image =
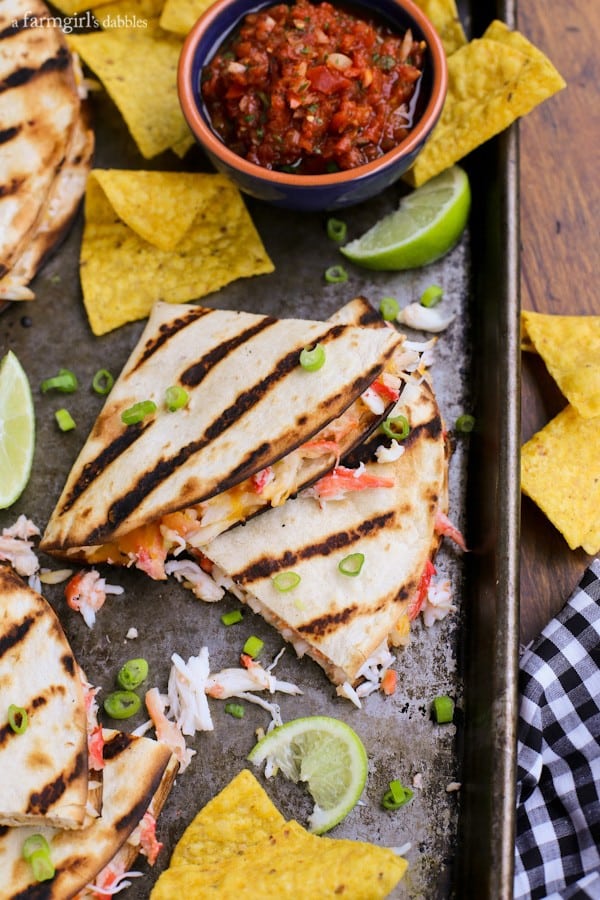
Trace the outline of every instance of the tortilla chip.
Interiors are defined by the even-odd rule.
[[[103,2],[99,0],[94,0],[92,11],[102,28],[106,30],[117,28],[133,27],[143,29],[142,33],[146,34],[150,20],[158,21],[164,5],[164,0],[107,0]]]
[[[190,135],[189,128],[182,114],[178,98],[176,81],[178,62],[182,44],[181,39],[154,26],[155,20],[148,19],[148,32],[135,28],[122,28],[84,35],[70,35],[69,44],[96,74],[121,113],[142,155],[146,158],[151,158],[177,144]]]
[[[320,897],[347,896],[357,900],[377,900],[388,895],[405,873],[408,863],[391,850],[363,842],[325,838],[310,834],[294,821],[286,822],[251,772],[244,770],[199,812],[176,846],[168,870],[161,875],[151,894],[151,900],[179,900],[181,894],[194,897],[217,896],[223,900],[253,900],[257,893],[256,878],[260,876],[260,895],[286,900],[299,897]]]
[[[81,280],[84,302],[92,331],[99,336],[127,322],[146,317],[156,301],[183,302],[204,296],[239,278],[271,272],[274,268],[256,231],[238,190],[225,176],[199,173],[93,170],[88,181],[85,205],[85,221],[81,252]]]
[[[465,34],[459,16],[455,0],[415,0],[416,4],[432,22],[442,41],[446,55],[448,56],[467,43]]]
[[[189,32],[197,20],[212,4],[215,0],[166,0],[160,22],[162,28],[184,36]]]
[[[521,485],[523,492],[535,502],[565,538],[570,548],[583,547],[586,553],[596,554],[600,549],[600,417],[582,418],[570,404],[521,448]]]
[[[548,370],[564,395],[581,416],[588,418],[600,416],[600,316],[564,316],[523,311],[521,317],[521,330],[522,348],[536,352],[542,357]]]
[[[242,852],[265,839],[284,824],[285,820],[273,804],[254,776],[247,770],[242,770],[230,783],[199,812],[183,834],[174,851],[170,863],[171,867],[200,862],[207,868],[215,865],[235,854]]]
[[[499,133],[553,94],[565,87],[564,80],[546,57],[534,48],[526,53],[522,50],[532,46],[522,36],[504,32],[498,24],[491,34],[501,34],[502,40],[483,38],[474,40],[459,49],[448,58],[448,92],[441,116],[430,138],[405,177],[414,187],[419,186],[460,160],[477,147]]]

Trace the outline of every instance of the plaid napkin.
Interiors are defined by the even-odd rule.
[[[521,658],[517,788],[517,830],[515,860],[514,898],[558,900],[600,899],[600,559],[596,559],[585,572],[578,586],[558,616],[550,622]]]

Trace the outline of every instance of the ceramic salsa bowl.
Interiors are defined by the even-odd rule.
[[[402,34],[410,27],[415,40],[425,40],[428,49],[419,88],[419,111],[408,134],[397,146],[374,161],[353,168],[326,174],[312,175],[272,170],[246,160],[228,148],[213,128],[201,96],[201,77],[203,68],[211,59],[225,38],[233,31],[246,14],[274,5],[277,0],[216,0],[194,25],[183,46],[178,69],[178,91],[183,113],[195,137],[217,170],[228,175],[243,192],[279,207],[303,211],[335,210],[362,202],[378,194],[395,181],[410,167],[429,136],[442,110],[447,88],[447,68],[442,44],[430,21],[411,0],[359,0],[347,7],[358,16],[375,17]]]

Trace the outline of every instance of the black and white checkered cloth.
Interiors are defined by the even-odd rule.
[[[514,892],[514,899],[549,900],[600,900],[600,559],[596,559],[586,571],[577,588],[559,615],[551,621],[521,659],[517,789],[517,826]]]

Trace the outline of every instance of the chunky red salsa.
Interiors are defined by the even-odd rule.
[[[202,73],[202,93],[213,127],[231,150],[248,160],[265,168],[311,174],[351,169],[374,160],[395,147],[410,132],[413,107],[426,49],[425,42],[414,41],[410,30],[400,37],[386,26],[365,20],[325,1],[317,5],[299,0],[292,5],[276,5],[246,16],[238,30],[226,41]]]

